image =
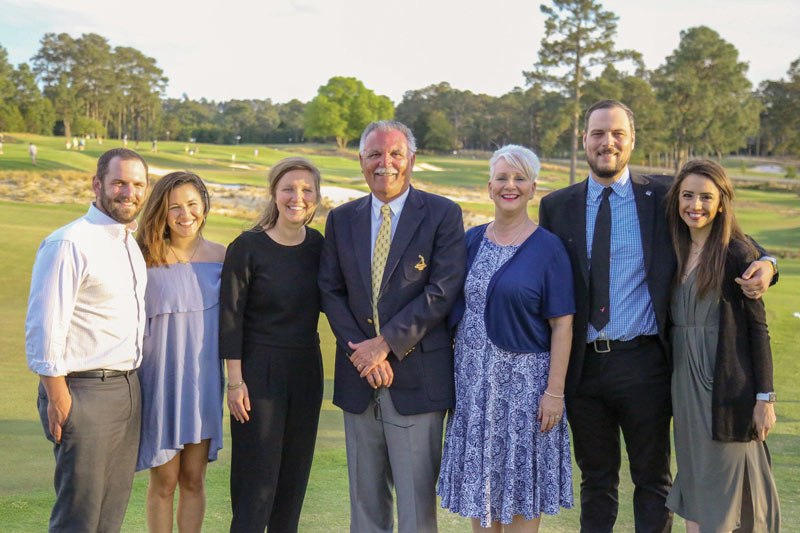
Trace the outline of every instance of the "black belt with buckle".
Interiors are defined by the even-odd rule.
[[[596,353],[609,353],[613,351],[636,349],[646,344],[657,341],[658,337],[657,335],[641,335],[626,341],[602,339],[599,338],[592,342],[587,344],[587,349]]]
[[[99,369],[82,371],[68,373],[66,377],[73,378],[98,378],[103,379],[117,377],[127,376],[137,371],[135,370],[121,370]]]

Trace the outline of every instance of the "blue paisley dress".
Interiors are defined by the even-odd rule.
[[[466,309],[457,331],[455,342],[455,371],[456,407],[448,416],[442,463],[437,492],[442,497],[442,507],[466,517],[479,519],[483,528],[494,522],[510,523],[516,514],[529,520],[543,513],[557,514],[561,507],[570,508],[574,506],[572,487],[570,445],[565,413],[559,424],[548,433],[541,433],[537,418],[539,402],[547,385],[550,360],[550,352],[522,354],[503,350],[494,345],[488,337],[484,320],[488,285],[494,273],[517,252],[518,246],[501,247],[484,236],[477,255],[467,277],[464,288]]]

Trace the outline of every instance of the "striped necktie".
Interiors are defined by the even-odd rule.
[[[373,319],[376,335],[380,334],[378,307],[378,302],[383,275],[391,243],[391,228],[390,207],[385,203],[381,208],[382,222],[377,235],[374,248],[371,269],[372,293],[372,303]]]

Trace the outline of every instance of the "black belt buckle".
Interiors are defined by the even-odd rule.
[[[595,353],[611,353],[610,343],[609,339],[601,339],[597,338],[592,342],[594,349]],[[602,343],[606,344],[603,349],[601,349]]]

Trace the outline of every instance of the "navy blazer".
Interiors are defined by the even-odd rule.
[[[539,224],[560,237],[567,250],[573,269],[573,276],[576,301],[576,312],[573,322],[572,347],[566,381],[566,394],[574,393],[580,380],[585,355],[589,312],[589,264],[586,239],[586,200],[588,179],[581,182],[550,193],[541,200],[539,212]],[[631,173],[631,180],[640,228],[647,284],[659,332],[658,336],[665,356],[671,366],[671,355],[668,339],[668,317],[670,289],[676,266],[676,261],[666,223],[664,201],[672,180],[672,176],[644,176]]]
[[[389,390],[398,413],[408,415],[452,408],[455,403],[453,367],[453,340],[446,326],[446,318],[463,286],[465,271],[464,233],[460,206],[445,198],[411,188],[397,224],[384,272],[378,304],[382,334],[392,350],[388,358],[394,372],[394,380]],[[372,314],[371,263],[371,195],[338,206],[328,214],[319,275],[322,305],[337,341],[333,403],[348,412],[361,413],[367,408],[373,396],[373,390],[348,359],[352,352],[347,341],[358,343],[375,336]]]

